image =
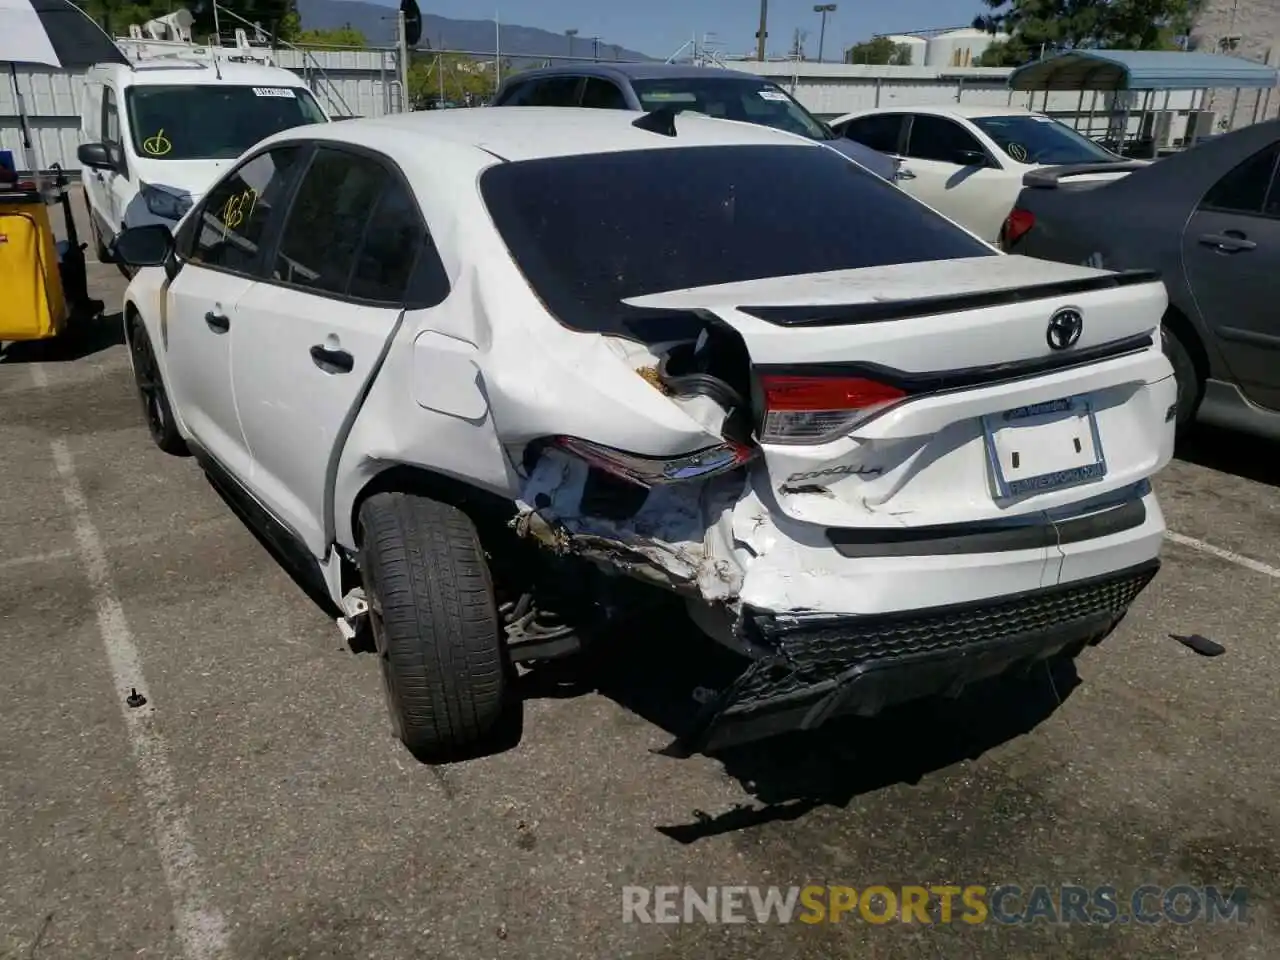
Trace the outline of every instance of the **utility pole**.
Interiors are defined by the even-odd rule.
[[[495,11],[495,51],[494,68],[495,72],[494,79],[494,94],[496,95],[500,85],[502,69],[501,62],[500,27],[499,14]]]
[[[411,106],[408,82],[409,74],[409,49],[406,25],[405,11],[399,10],[397,16],[398,69],[401,87],[402,108],[404,112],[408,112]]]
[[[819,63],[823,62],[823,56],[825,37],[825,28],[828,14],[836,12],[837,4],[833,3],[827,3],[825,4],[816,4],[813,8],[815,12],[819,13],[821,17],[820,38],[819,42],[818,59]]]
[[[760,10],[759,27],[756,35],[757,39],[757,60],[761,62],[765,61],[767,33],[767,8],[768,4],[767,0],[761,0],[760,5]]]

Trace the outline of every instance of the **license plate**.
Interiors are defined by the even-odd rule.
[[[1059,489],[1102,479],[1106,474],[1106,464],[1094,413],[1087,397],[1071,397],[1017,408],[983,418],[986,448],[999,498],[1007,498]]]

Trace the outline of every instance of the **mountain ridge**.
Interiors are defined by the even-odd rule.
[[[372,46],[394,45],[396,7],[362,0],[296,0],[303,29],[334,29],[349,26],[359,31]],[[492,56],[495,52],[494,20],[461,20],[423,13],[422,37],[417,49],[457,50]],[[542,29],[515,24],[500,23],[498,45],[503,58],[562,58],[569,54],[571,42],[565,35]],[[646,54],[607,42],[601,37],[598,54],[600,60],[654,60]],[[593,38],[578,36],[572,39],[573,57],[591,57],[593,52]]]

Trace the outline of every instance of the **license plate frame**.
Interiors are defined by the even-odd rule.
[[[1022,406],[982,417],[983,439],[998,499],[1005,500],[1069,488],[1103,479],[1107,474],[1106,456],[1101,441],[1093,401],[1088,395],[1074,395],[1041,403]],[[1009,480],[1001,461],[997,433],[1008,427],[1024,429],[1053,424],[1073,416],[1086,425],[1092,447],[1092,461],[1075,466]]]

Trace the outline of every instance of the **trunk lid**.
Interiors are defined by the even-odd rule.
[[[1168,296],[1155,274],[1124,274],[1015,256],[988,256],[749,281],[628,299],[634,307],[693,311],[714,317],[740,334],[752,361],[767,483],[780,510],[794,518],[836,526],[910,526],[973,521],[1032,513],[1089,498],[1144,480],[1160,461],[1164,413],[1147,388],[1171,375],[1156,336]]]

